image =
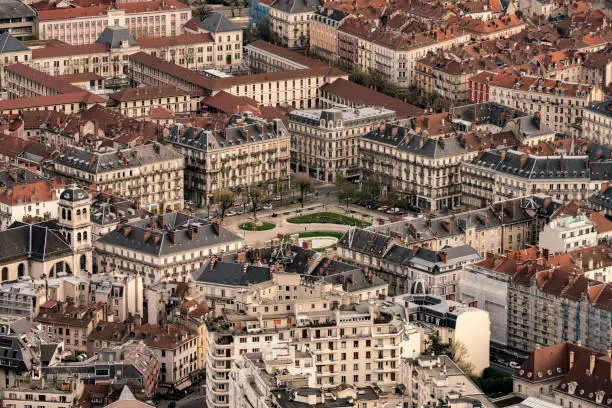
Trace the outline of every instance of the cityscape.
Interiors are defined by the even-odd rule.
[[[612,408],[612,0],[0,0],[0,408]]]

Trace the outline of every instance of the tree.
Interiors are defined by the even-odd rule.
[[[302,208],[304,205],[304,201],[306,193],[311,192],[313,188],[312,181],[308,174],[304,173],[298,173],[295,178],[295,182],[298,187],[300,191],[300,197]]]
[[[263,189],[261,184],[256,184],[258,185],[253,185],[249,186],[248,191],[248,197],[250,202],[252,206],[253,215],[253,219],[254,223],[257,219],[256,216],[257,207],[263,199],[264,195]]]
[[[439,334],[436,330],[436,332],[430,333],[425,341],[426,348],[425,349],[425,354],[443,355],[448,354],[449,350],[448,344],[443,344],[441,343]]]
[[[235,193],[229,190],[218,190],[215,195],[215,200],[219,205],[221,212],[221,219],[223,219],[226,211],[227,210],[232,207],[235,201]]]
[[[336,181],[335,182],[337,197],[340,202],[344,202],[345,200],[347,207],[348,211],[350,200],[354,198],[356,194],[356,187],[341,174],[339,172],[336,177]]]
[[[380,199],[381,187],[381,182],[378,174],[375,173],[368,176],[362,183],[361,189],[362,195],[365,198],[372,201]]]
[[[450,358],[454,361],[457,366],[467,375],[472,375],[474,370],[474,364],[469,361],[469,352],[465,344],[460,341],[455,341],[450,345],[449,354]]]
[[[208,4],[207,0],[191,0],[192,14],[193,17],[198,19],[203,20],[209,16],[212,12],[212,8]]]

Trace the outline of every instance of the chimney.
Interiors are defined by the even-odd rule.
[[[150,239],[151,233],[150,231],[146,231],[144,234],[144,242],[146,242]]]
[[[448,259],[448,256],[446,252],[440,252],[440,257],[442,261],[442,262],[447,263]]]
[[[413,254],[417,255],[415,254],[418,252],[419,248],[419,246],[413,246]]]
[[[130,235],[131,231],[132,231],[131,226],[125,226],[124,231],[124,237],[128,237]]]
[[[570,351],[569,356],[569,366],[570,370],[572,369],[574,365],[574,361],[575,355],[574,351]]]
[[[503,150],[501,152],[501,161],[504,161],[506,157],[506,152],[507,151]]]
[[[154,245],[157,245],[160,240],[160,237],[157,233],[154,237]]]
[[[522,154],[520,158],[520,168],[522,169],[525,165],[528,159],[528,155],[526,154]]]
[[[220,235],[221,228],[219,223],[218,222],[214,222],[212,225],[213,230],[217,236],[221,236]]]
[[[594,371],[596,358],[595,355],[591,355],[590,358],[589,370],[589,374],[592,375]]]
[[[175,244],[176,234],[175,236],[175,231],[170,231],[169,234],[169,238],[172,244]]]
[[[193,240],[193,236],[194,232],[192,228],[190,226],[187,230],[187,234],[190,240]]]

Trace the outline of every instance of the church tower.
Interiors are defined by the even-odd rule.
[[[91,201],[89,194],[84,190],[75,185],[70,185],[61,193],[58,205],[59,218],[58,223],[59,229],[68,243],[71,245],[74,254],[72,271],[76,275],[80,275],[92,272],[92,231],[90,219]]]

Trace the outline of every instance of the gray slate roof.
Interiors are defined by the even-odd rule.
[[[612,187],[608,187],[604,192],[600,190],[591,196],[587,199],[593,204],[597,206],[608,209],[612,209]]]
[[[208,248],[214,246],[241,241],[240,237],[221,225],[218,236],[212,223],[206,220],[181,213],[169,213],[159,217],[142,219],[128,224],[123,224],[121,228],[113,230],[100,238],[97,242],[130,249],[142,253],[158,256],[163,256],[175,253]],[[126,227],[131,227],[130,232],[126,234]],[[174,235],[174,243],[172,243],[171,236],[172,231]],[[190,238],[189,228],[194,229]],[[149,233],[149,237],[145,240],[145,233]]]
[[[45,180],[41,176],[27,169],[23,168],[15,168],[13,169],[0,171],[0,187],[10,189],[16,185],[20,185],[34,183],[41,180]]]
[[[431,249],[420,247],[415,251],[411,248],[406,247],[399,245],[394,245],[382,259],[388,262],[408,266],[412,265],[431,266],[437,265],[441,267],[451,264],[468,260],[476,260],[480,258],[475,249],[468,245],[452,247],[448,246],[439,251],[435,251]],[[446,263],[442,259],[444,253],[447,257]]]
[[[378,257],[382,257],[391,241],[391,237],[379,233],[375,231],[371,231],[354,227],[349,229],[338,242],[338,246],[348,248],[363,253]]]
[[[368,273],[358,268],[352,270],[334,274],[323,278],[324,281],[335,284],[342,284],[345,291],[350,292],[355,292],[377,286],[381,286],[387,284],[384,280],[376,276],[372,273]]]
[[[32,17],[36,17],[36,12],[29,6],[25,4],[19,0],[0,0],[0,15],[4,18],[13,18]]]
[[[75,185],[68,186],[61,194],[59,199],[72,202],[84,200],[88,200],[90,197],[86,191],[79,187]]]
[[[217,261],[213,263],[210,261],[200,268],[199,275],[194,279],[198,282],[204,282],[214,284],[233,286],[247,286],[250,284],[255,284],[267,281],[271,279],[270,268],[266,266],[249,265],[245,268],[243,264],[231,262]]]
[[[115,25],[116,26],[110,26],[105,28],[96,41],[96,43],[108,44],[110,48],[120,48],[123,41],[127,42],[129,46],[134,46],[138,45],[138,44],[132,35],[129,30],[123,27]]]
[[[62,257],[72,253],[72,249],[59,233],[53,230],[44,224],[34,224],[16,223],[7,230],[0,232],[0,261],[1,264],[19,260],[30,260],[41,261],[58,257]]]
[[[236,24],[230,20],[226,18],[223,14],[219,13],[214,13],[203,20],[199,27],[199,28],[211,33],[215,33],[235,31],[241,31],[242,29]]]
[[[605,101],[593,103],[584,108],[585,109],[593,112],[600,115],[604,115],[610,117],[612,117],[612,98]]]
[[[5,32],[0,33],[0,54],[26,51],[29,49],[21,41],[13,37],[8,31],[3,31]],[[0,9],[2,4],[0,1]]]
[[[183,157],[172,148],[172,147],[156,143],[151,143],[131,148],[115,151],[102,153],[96,152],[92,152],[76,147],[70,147],[65,150],[55,159],[55,163],[62,164],[69,167],[83,170],[90,173],[101,173],[122,168],[132,168],[141,166],[147,164],[165,161]],[[157,145],[160,150],[155,150]]]
[[[172,126],[168,141],[173,144],[190,147],[196,149],[210,151],[226,147],[240,145],[245,145],[251,143],[259,143],[264,140],[267,140],[288,135],[281,121],[269,123],[264,121],[248,119],[243,125],[227,127],[217,131],[205,130],[200,128],[190,127],[185,128],[181,125],[176,125]]]
[[[480,158],[476,158],[472,163],[482,167],[488,168],[514,176],[529,179],[589,179],[591,175],[591,168],[589,166],[589,160],[587,156],[538,156],[527,154],[512,150],[507,150],[504,158],[504,156],[501,150],[485,152]],[[527,159],[521,167],[521,157],[525,155]],[[612,166],[609,172],[612,176]],[[609,165],[606,165],[606,170]]]
[[[286,13],[301,13],[314,12],[319,8],[320,4],[318,0],[278,0],[271,6],[278,10],[282,11]]]
[[[409,129],[403,126],[388,123],[382,131],[377,129],[363,136],[362,139],[383,143],[390,145],[407,152],[432,158],[438,158],[464,154],[468,152],[464,139],[460,137],[451,137],[440,139],[411,134]]]

